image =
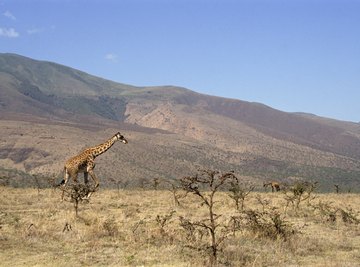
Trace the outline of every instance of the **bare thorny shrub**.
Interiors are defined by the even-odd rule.
[[[152,185],[155,191],[158,190],[160,183],[161,180],[158,178],[153,178],[152,181]]]
[[[295,234],[296,232],[292,226],[286,221],[284,216],[279,213],[275,207],[266,211],[262,211],[250,210],[245,211],[239,216],[234,218],[234,220],[237,220],[237,227],[241,227],[242,229],[246,229],[250,231],[256,235],[256,236],[261,237],[273,239],[277,239],[282,238],[285,242],[291,236]]]
[[[164,236],[166,236],[166,229],[165,231],[166,226],[170,224],[171,220],[176,212],[177,211],[173,210],[168,213],[169,214],[160,215],[158,214],[155,219],[156,222],[159,227],[161,235]]]
[[[323,220],[327,222],[334,223],[340,219],[343,223],[348,224],[360,224],[359,213],[354,210],[350,207],[346,207],[344,208],[340,207],[336,207],[330,202],[326,202],[320,201],[316,204],[312,205],[312,207],[314,211],[318,211]]]
[[[132,236],[135,242],[139,242],[140,238],[145,235],[145,229],[147,229],[147,223],[148,223],[146,219],[141,219],[138,221],[130,228],[132,233]]]
[[[360,223],[360,219],[358,219],[359,215],[360,214],[352,209],[353,208],[348,207],[344,209],[341,208],[339,209],[342,221],[347,224],[358,224]]]
[[[200,247],[203,241],[203,237],[207,235],[207,230],[202,228],[197,227],[187,218],[181,216],[179,217],[180,221],[180,226],[184,229],[185,235],[185,240],[190,244],[192,244],[191,248],[195,248],[199,247],[198,244],[200,244]]]
[[[119,228],[117,224],[114,216],[107,218],[102,224],[102,229],[104,230],[104,234],[107,236],[115,236],[119,234]]]
[[[62,188],[61,189],[66,196],[69,197],[70,202],[74,203],[75,215],[78,216],[78,209],[79,203],[84,201],[88,201],[91,194],[91,193],[95,192],[96,188],[94,186],[90,185],[86,185],[78,183],[74,183]]]
[[[155,216],[148,216],[140,218],[134,224],[130,225],[131,233],[130,238],[137,244],[145,243],[152,244],[158,246],[162,246],[168,244],[172,244],[177,239],[173,226],[175,220],[174,219],[176,212],[175,210],[171,210],[171,211],[159,214]]]
[[[251,232],[256,237],[273,239],[274,240],[280,239],[286,241],[293,235],[297,233],[294,227],[285,219],[285,215],[283,215],[279,212],[279,208],[271,205],[271,200],[262,197],[262,196],[258,194],[254,197],[261,206],[261,210],[247,209],[240,210],[238,215],[232,216],[227,226],[231,229],[234,237],[236,232],[240,231],[244,232],[245,231]]]
[[[206,170],[201,170],[197,175],[184,177],[180,180],[183,190],[189,193],[193,193],[198,199],[201,205],[206,207],[208,217],[204,219],[195,221],[185,218],[180,218],[181,222],[181,225],[187,233],[188,239],[194,241],[196,238],[195,233],[198,233],[200,237],[200,241],[202,240],[202,236],[206,233],[210,236],[210,241],[197,244],[195,248],[192,244],[188,246],[194,249],[208,252],[210,257],[210,265],[213,266],[218,262],[218,256],[222,243],[227,237],[229,233],[228,229],[220,221],[221,215],[215,213],[215,195],[228,184],[226,184],[236,178],[234,174],[230,172],[222,174],[218,171]]]
[[[237,210],[241,211],[244,210],[244,205],[246,197],[254,190],[255,186],[251,184],[249,184],[242,182],[235,176],[234,177],[230,182],[229,195],[230,198],[234,200],[235,204]]]
[[[301,203],[307,200],[309,202],[308,203],[315,198],[313,194],[317,186],[317,182],[311,183],[312,182],[302,181],[298,181],[293,185],[287,188],[283,191],[285,200],[286,200],[287,204],[286,203],[286,208],[291,204],[295,210],[297,212]]]
[[[234,237],[238,231],[249,231],[257,237],[276,239],[281,239],[286,242],[290,237],[296,233],[293,226],[288,223],[278,209],[270,206],[270,200],[266,199],[262,199],[260,195],[257,196],[257,200],[262,206],[262,211],[244,209],[244,202],[247,196],[254,190],[254,186],[245,183],[241,181],[231,172],[221,174],[220,172],[209,170],[203,170],[193,176],[188,176],[181,179],[181,184],[184,191],[196,195],[200,205],[207,207],[207,218],[195,220],[188,218],[180,217],[180,225],[185,231],[185,237],[190,245],[186,246],[198,251],[205,252],[210,256],[209,262],[211,266],[216,265],[219,261],[219,253],[223,250],[225,241],[232,236]],[[216,203],[215,198],[216,194],[222,190],[226,190],[229,196],[235,203],[238,214],[226,219],[221,214],[217,214],[217,209],[214,204]],[[204,240],[204,237],[209,237],[210,241]]]
[[[180,207],[181,206],[180,199],[186,196],[186,193],[183,193],[181,184],[180,183],[178,180],[165,180],[164,183],[166,185],[165,188],[171,192],[173,197],[174,202],[174,206]]]
[[[269,199],[262,198],[258,193],[255,197],[257,201],[261,206],[262,207],[262,211],[265,212],[265,211],[269,206],[271,204],[271,200]]]
[[[331,202],[326,202],[320,201],[316,204],[312,205],[313,210],[319,212],[321,218],[327,222],[331,223],[335,223],[337,219],[336,212],[337,214],[338,209],[334,207],[333,207]]]

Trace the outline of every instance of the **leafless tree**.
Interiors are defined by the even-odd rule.
[[[91,193],[95,192],[96,188],[94,186],[76,183],[75,183],[65,187],[67,188],[62,187],[63,192],[69,197],[70,197],[70,202],[74,203],[75,214],[77,218],[78,216],[78,207],[79,203],[83,201],[88,200]]]
[[[244,203],[246,198],[255,188],[255,186],[250,184],[246,184],[245,182],[241,182],[238,178],[234,176],[234,179],[231,180],[230,185],[229,193],[229,197],[234,200],[236,207],[237,210],[243,210],[244,208]]]
[[[210,265],[212,266],[217,263],[219,250],[222,243],[227,235],[218,229],[222,226],[218,219],[222,216],[215,213],[214,207],[215,201],[214,197],[226,184],[235,178],[235,175],[231,172],[221,174],[220,172],[211,170],[200,170],[198,174],[191,176],[183,177],[180,181],[183,189],[187,192],[192,193],[198,197],[200,204],[206,206],[208,210],[208,218],[200,221],[182,220],[186,221],[188,226],[196,227],[204,229],[208,232],[211,238],[210,244],[204,247],[210,249]]]
[[[313,197],[313,192],[314,192],[316,188],[318,183],[317,182],[299,181],[292,186],[291,186],[284,191],[285,197],[286,202],[287,200],[287,206],[285,207],[288,207],[290,203],[292,204],[296,211],[297,209],[298,211],[301,202],[303,202],[306,200],[310,201]]]
[[[154,178],[152,179],[153,185],[152,183],[154,190],[158,190],[159,185],[160,183],[160,179],[158,178]]]
[[[187,193],[182,190],[182,187],[178,180],[166,180],[165,182],[164,180],[165,188],[168,190],[172,193],[175,207],[176,206],[181,206],[180,199],[186,196]]]

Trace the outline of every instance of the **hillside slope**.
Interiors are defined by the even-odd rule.
[[[245,175],[255,181],[270,179],[287,180],[294,176],[327,181],[327,188],[333,182],[349,185],[359,184],[360,162],[360,128],[359,124],[279,111],[262,104],[204,95],[183,88],[171,86],[149,87],[138,87],[111,82],[68,67],[49,62],[43,62],[12,54],[0,54],[0,118],[1,140],[0,166],[4,169],[16,169],[29,173],[59,173],[66,158],[78,152],[84,147],[94,145],[106,139],[119,129],[129,136],[131,141],[127,147],[117,146],[99,158],[98,172],[105,174],[105,183],[118,179],[150,179],[156,177],[179,177],[200,168],[232,169]]]

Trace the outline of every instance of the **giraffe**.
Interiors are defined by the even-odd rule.
[[[77,183],[77,178],[79,173],[84,172],[84,181],[86,185],[89,182],[88,177],[89,173],[95,184],[96,189],[99,185],[99,181],[94,172],[95,165],[94,161],[96,157],[102,154],[108,150],[116,141],[120,140],[122,143],[126,144],[129,142],[118,132],[113,136],[109,139],[103,143],[96,146],[92,147],[86,149],[76,156],[73,157],[66,161],[64,168],[64,178],[59,185],[62,185],[64,189],[68,182],[69,178],[72,178],[75,183]],[[62,201],[64,197],[64,190],[63,191],[62,196]],[[91,192],[88,196],[90,197]]]
[[[281,187],[280,189],[280,184],[278,182],[272,181],[271,182],[265,183],[264,182],[263,187],[266,187],[271,186],[272,192],[279,191],[280,191]]]

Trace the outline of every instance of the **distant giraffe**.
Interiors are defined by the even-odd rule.
[[[272,181],[271,182],[265,183],[263,185],[265,188],[269,186],[271,186],[272,192],[273,192],[277,191],[276,192],[281,190],[280,185],[278,182]]]
[[[64,168],[64,178],[60,184],[65,188],[68,182],[69,178],[73,178],[73,181],[77,183],[77,178],[79,173],[84,172],[84,181],[86,185],[88,182],[88,173],[95,183],[95,188],[99,187],[99,181],[94,172],[95,165],[94,161],[96,157],[102,154],[108,150],[115,142],[119,140],[126,144],[129,142],[119,132],[115,134],[115,135],[105,142],[94,147],[88,148],[83,151],[78,155],[73,157],[66,161]],[[63,189],[62,200],[64,196],[64,191]]]

